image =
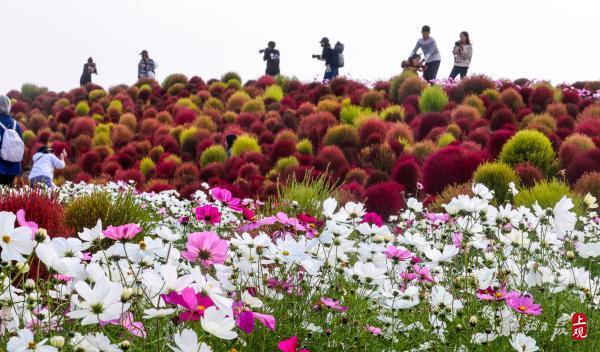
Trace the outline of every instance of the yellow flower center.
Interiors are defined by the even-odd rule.
[[[203,311],[207,308],[206,307],[202,305],[198,305],[197,308],[197,310],[202,311]]]
[[[139,245],[141,250],[145,250],[147,247],[144,241],[143,240],[139,242]]]
[[[518,307],[518,310],[523,311],[523,312],[527,310],[528,309],[524,306],[522,305]]]
[[[7,244],[10,243],[11,239],[10,236],[6,235],[3,235],[2,237],[2,241]]]
[[[33,350],[35,350],[37,345],[35,341],[30,341],[28,344],[28,349]]]
[[[283,253],[282,254],[286,256],[287,256],[291,253],[289,251],[285,250],[281,252]]]
[[[500,292],[496,292],[495,295],[496,298],[499,298],[503,296],[504,295]]]

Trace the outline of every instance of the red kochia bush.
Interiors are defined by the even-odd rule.
[[[361,124],[359,130],[359,135],[361,143],[364,146],[370,145],[366,142],[370,140],[371,144],[374,143],[381,143],[385,139],[386,133],[386,124],[381,119],[371,118]]]
[[[175,122],[179,125],[181,125],[193,122],[195,120],[197,116],[196,112],[190,109],[183,107],[179,107],[175,115]]]
[[[39,189],[17,190],[9,189],[5,189],[0,192],[0,211],[6,211],[16,213],[22,209],[25,211],[25,219],[36,223],[39,227],[47,230],[48,234],[51,238],[58,237],[69,237],[73,232],[65,225],[65,211],[62,205],[58,199],[58,193],[54,192],[49,192]]]
[[[479,153],[473,152],[457,146],[449,146],[439,150],[428,157],[425,162],[423,169],[423,183],[425,192],[429,194],[436,194],[440,192],[448,185],[465,183],[471,179],[473,173],[482,161],[482,157]]]
[[[490,120],[490,129],[493,131],[499,130],[501,128],[506,124],[515,124],[516,120],[514,115],[511,109],[507,108],[500,108],[492,113]]]
[[[273,164],[280,158],[289,156],[293,155],[296,151],[296,145],[293,141],[287,140],[279,140],[273,144],[271,151],[271,160]]]
[[[327,146],[322,149],[315,158],[314,163],[315,168],[320,171],[328,171],[338,177],[343,177],[348,169],[349,165],[342,151],[336,146]]]
[[[337,120],[331,113],[327,112],[316,112],[302,118],[298,128],[298,134],[300,138],[306,138],[310,139],[313,144],[313,146],[317,147],[325,134],[330,127],[337,124]]]
[[[431,130],[436,127],[440,127],[447,126],[448,122],[444,116],[441,113],[431,112],[429,113],[424,113],[418,116],[417,119],[420,123],[419,124],[417,132],[417,139],[420,140],[424,139]]]
[[[139,169],[129,169],[127,170],[118,170],[115,175],[115,179],[127,182],[131,180],[135,181],[136,185],[141,186],[139,185],[143,185],[144,181],[144,176]]]
[[[547,105],[551,103],[554,99],[554,92],[549,86],[541,85],[533,90],[528,100],[528,105],[531,110],[536,113],[540,113],[544,111]]]
[[[396,161],[393,167],[392,172],[392,180],[402,185],[407,192],[414,195],[417,190],[417,183],[421,177],[421,170],[417,159],[413,156],[403,156]]]
[[[570,184],[574,184],[581,176],[588,172],[600,171],[600,147],[580,154],[576,155],[573,159],[568,165],[567,169],[566,174],[567,179]]]
[[[496,158],[500,153],[504,144],[516,133],[513,131],[505,129],[502,129],[497,131],[490,135],[487,143],[486,148],[488,152],[492,158]]]
[[[366,210],[375,212],[383,218],[387,220],[392,215],[401,210],[404,206],[404,200],[402,196],[403,188],[399,183],[389,181],[391,182],[378,183],[367,188],[365,192],[366,200]]]

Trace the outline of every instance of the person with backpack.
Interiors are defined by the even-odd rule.
[[[453,49],[454,59],[454,65],[449,77],[449,78],[454,79],[460,74],[460,79],[464,78],[467,74],[470,64],[472,56],[472,47],[469,36],[468,32],[464,31],[460,33],[460,40],[456,42]]]
[[[274,76],[279,75],[280,71],[279,65],[280,61],[280,52],[275,48],[276,44],[274,41],[269,41],[267,48],[258,51],[263,54],[263,60],[267,62],[265,74],[270,76]]]
[[[12,186],[15,177],[21,173],[21,163],[24,153],[24,145],[21,128],[17,122],[10,114],[11,108],[11,104],[10,99],[6,96],[0,96],[0,185]]]
[[[324,75],[323,82],[326,83],[338,76],[339,72],[339,68],[344,66],[343,52],[344,48],[343,44],[338,41],[333,49],[331,46],[328,37],[323,37],[320,42],[321,46],[323,49],[321,55],[314,55],[312,57],[325,62],[326,68]]]
[[[141,57],[140,61],[138,64],[138,79],[144,78],[148,78],[155,79],[155,71],[158,66],[154,60],[149,57],[147,50],[144,50],[140,53]]]
[[[92,82],[92,74],[97,74],[97,70],[95,62],[94,62],[92,57],[90,57],[84,65],[82,74],[80,80],[80,86],[84,87],[86,85]]]
[[[436,41],[430,36],[430,27],[426,25],[422,27],[422,38],[419,39],[410,55],[411,57],[416,54],[419,49],[421,49],[424,55],[424,60],[425,62],[423,74],[423,78],[429,82],[430,82],[436,79],[438,71],[441,61],[441,56],[439,51],[437,47]]]
[[[60,159],[54,154],[52,148],[43,145],[32,158],[33,164],[29,177],[30,187],[33,187],[39,184],[42,184],[49,188],[54,187],[53,181],[55,169],[61,169],[65,167],[66,150],[63,150],[60,155]]]

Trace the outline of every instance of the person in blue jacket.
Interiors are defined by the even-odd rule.
[[[21,173],[21,162],[13,162],[5,161],[0,156],[0,185],[12,186],[15,177]],[[14,125],[17,132],[22,140],[22,130],[18,123],[14,120],[10,114],[11,108],[11,103],[9,97],[1,95],[0,98],[0,123],[4,125],[8,129],[12,128]],[[4,135],[4,129],[0,127],[0,146]]]

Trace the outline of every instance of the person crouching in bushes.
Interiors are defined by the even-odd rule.
[[[232,156],[232,149],[233,145],[237,138],[237,135],[233,134],[227,134],[226,137],[227,151],[226,149],[227,156],[228,158]]]
[[[14,118],[10,115],[11,107],[11,103],[9,97],[1,95],[0,98],[0,185],[12,186],[15,177],[21,173],[21,163],[24,152],[24,146],[21,127]]]
[[[53,181],[55,169],[61,169],[65,167],[66,150],[63,150],[60,155],[60,159],[54,154],[52,148],[43,145],[32,158],[33,164],[29,177],[30,186],[34,187],[37,185],[42,184],[49,188],[54,187]]]
[[[424,68],[424,66],[421,60],[421,56],[417,54],[413,54],[415,55],[410,56],[408,60],[406,60],[402,61],[401,66],[402,67],[404,71],[412,71],[416,73],[416,72],[420,71],[422,72]]]

